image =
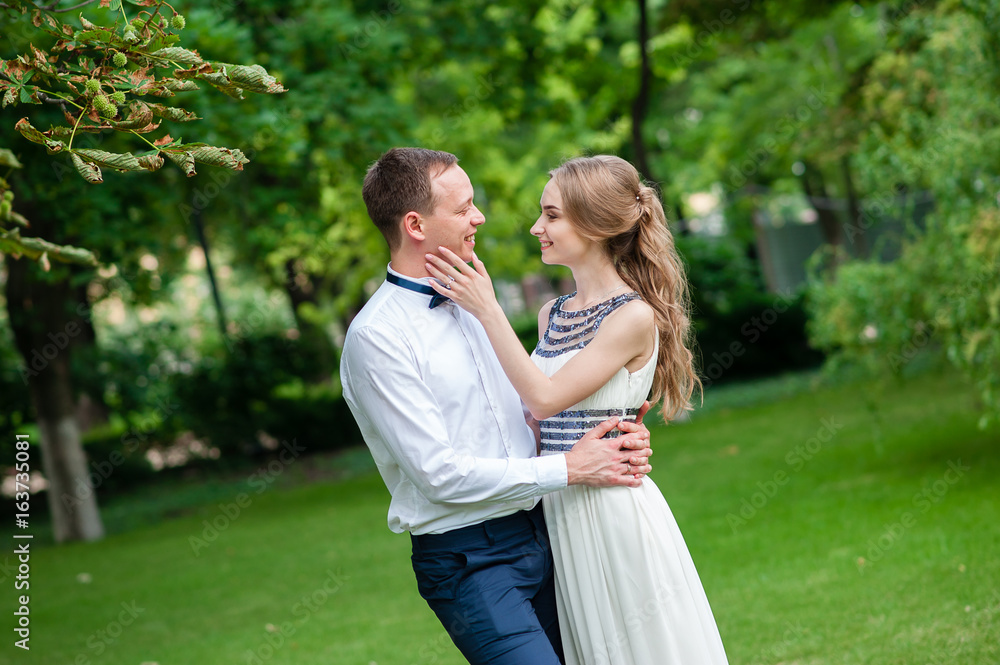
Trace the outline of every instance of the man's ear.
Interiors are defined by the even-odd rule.
[[[414,211],[409,211],[404,217],[402,223],[403,232],[413,239],[419,242],[425,241],[424,225],[424,221],[421,215]]]

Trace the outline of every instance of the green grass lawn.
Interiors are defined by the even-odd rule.
[[[655,479],[676,514],[708,593],[732,664],[1000,664],[1000,434],[976,430],[975,392],[954,374],[931,372],[879,391],[863,382],[818,387],[810,376],[717,390],[691,422],[653,430]],[[105,516],[115,533],[100,543],[36,548],[31,559],[32,660],[12,646],[11,631],[0,651],[0,662],[159,665],[243,663],[381,665],[456,664],[464,662],[418,594],[409,565],[409,540],[386,529],[387,492],[361,451],[345,457],[354,470],[337,481],[316,482],[294,462],[259,494],[248,478],[211,487],[155,488],[105,505]],[[3,610],[10,626],[14,591],[8,577]],[[160,519],[171,496],[179,497],[181,507],[169,519]]]

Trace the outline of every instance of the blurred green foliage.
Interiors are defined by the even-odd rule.
[[[897,192],[924,187],[934,195],[935,209],[924,229],[911,228],[899,259],[893,262],[855,261],[841,267],[835,278],[815,277],[811,295],[813,318],[812,337],[819,346],[837,350],[836,360],[860,361],[883,375],[897,375],[922,347],[937,348],[976,382],[983,405],[982,427],[1000,416],[1000,132],[1000,39],[996,30],[1000,3],[974,1],[920,5],[886,26],[886,46],[871,62],[869,76],[857,93],[866,130],[860,137],[858,165],[873,187]]]
[[[337,347],[352,317],[383,273],[388,254],[358,195],[366,167],[391,145],[421,145],[455,152],[469,173],[488,221],[477,250],[495,278],[513,281],[540,273],[555,284],[567,271],[542,265],[529,233],[548,170],[578,153],[610,152],[635,160],[631,120],[639,83],[638,4],[602,0],[513,0],[509,2],[343,2],[248,0],[242,2],[174,3],[188,17],[183,40],[209,61],[260,62],[290,90],[284,95],[235,101],[217,94],[184,100],[199,117],[199,139],[236,147],[252,160],[243,172],[207,168],[190,179],[166,168],[157,184],[133,174],[110,174],[99,189],[53,171],[50,158],[28,143],[11,145],[24,168],[9,177],[19,209],[52,241],[92,248],[103,268],[72,271],[61,266],[32,279],[75,279],[76,297],[92,306],[97,338],[74,349],[73,387],[102,401],[109,420],[87,438],[94,460],[137,439],[137,454],[189,432],[230,456],[265,453],[269,441],[298,439],[311,449],[333,447],[357,438],[337,386]],[[652,88],[641,136],[689,271],[703,374],[713,383],[814,365],[827,353],[838,363],[864,363],[878,372],[894,372],[913,346],[938,349],[975,376],[988,409],[1000,411],[1000,270],[997,215],[999,74],[996,1],[902,3],[688,1],[650,4]],[[757,217],[780,196],[797,196],[800,209],[819,204],[805,196],[807,180],[817,198],[845,202],[853,190],[862,211],[835,210],[845,234],[832,262],[817,260],[808,292],[766,293],[755,249]],[[869,202],[930,192],[934,215],[910,232],[895,263],[864,260],[869,232],[884,222]],[[5,342],[0,358],[1,436],[33,419],[17,371],[20,361]],[[712,191],[723,208],[726,232],[717,238],[682,234],[678,216],[693,217],[688,194]],[[211,258],[228,270],[216,275],[224,308],[214,309],[201,272],[195,223],[203,225]],[[3,58],[27,48],[28,18],[9,22]],[[534,313],[528,311],[515,325],[527,348],[538,338]],[[58,109],[45,106],[37,124],[63,122]],[[122,139],[110,136],[90,147],[124,151]],[[4,110],[0,121],[13,128],[16,115]]]
[[[360,433],[340,393],[339,382],[308,385],[302,380],[310,371],[311,360],[298,342],[274,334],[262,334],[233,340],[231,351],[221,358],[206,356],[187,373],[172,376],[180,423],[198,437],[203,437],[227,459],[232,455],[260,455],[282,443],[295,441],[310,451],[333,449],[360,442]]]

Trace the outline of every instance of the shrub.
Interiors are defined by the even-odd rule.
[[[175,397],[180,406],[180,420],[183,426],[221,450],[224,458],[227,454],[255,455],[266,452],[265,443],[271,439],[288,440],[296,439],[310,450],[341,447],[359,441],[361,436],[340,393],[338,377],[330,377],[330,383],[311,386],[302,381],[310,373],[309,358],[297,341],[287,339],[277,334],[262,334],[235,340],[230,345],[230,352],[220,357],[206,357],[196,365],[191,374],[174,376]]]
[[[841,266],[834,278],[826,279],[813,274],[809,300],[813,320],[809,330],[815,344],[832,352],[832,363],[858,363],[879,376],[899,375],[921,349],[938,350],[957,366],[965,370],[979,387],[984,409],[981,426],[1000,417],[1000,235],[1000,212],[986,209],[973,214],[971,223],[942,216],[931,220],[924,232],[912,231],[899,258],[891,263],[855,260]]]
[[[806,332],[807,318],[801,293],[770,294],[765,292],[758,267],[739,243],[729,237],[711,238],[688,236],[677,238],[678,249],[685,261],[691,289],[694,328],[697,341],[696,358],[700,358],[700,371],[705,386],[727,381],[774,374],[815,366],[822,362],[823,354],[810,347]]]

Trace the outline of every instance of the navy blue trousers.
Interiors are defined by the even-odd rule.
[[[441,534],[411,536],[413,546],[412,561],[420,594],[436,614],[456,645],[471,665],[559,665],[562,661],[562,649],[557,618],[551,553],[541,505],[533,509]]]

